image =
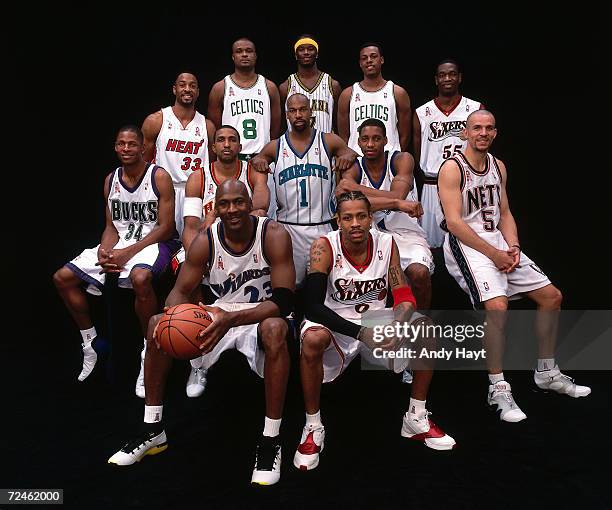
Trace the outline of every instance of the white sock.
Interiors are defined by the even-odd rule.
[[[141,352],[141,360],[144,361],[146,352],[147,344],[147,340],[145,337],[144,341],[143,350]]]
[[[505,380],[503,372],[498,373],[500,374],[489,374],[489,380],[491,385],[493,385],[497,383]]]
[[[163,413],[163,405],[157,406],[149,406],[145,405],[144,420],[145,423],[156,423],[161,422]]]
[[[84,330],[80,330],[81,335],[83,340],[83,343],[88,346],[90,345],[97,335],[95,327],[91,327],[91,328]]]
[[[413,398],[410,398],[409,408],[409,412],[418,416],[418,415],[422,415],[426,410],[425,405],[426,404],[426,400],[421,401]]]
[[[555,366],[555,360],[554,358],[550,358],[548,359],[538,359],[537,362],[538,367],[537,368],[538,371],[545,371],[553,369]]]
[[[318,426],[322,425],[320,413],[320,410],[314,414],[310,414],[306,413],[306,425]]]
[[[191,367],[194,369],[198,369],[202,368],[203,363],[202,361],[202,357],[200,356],[196,358],[191,360],[190,361]]]
[[[266,416],[265,421],[263,435],[269,437],[275,437],[279,435],[280,427],[282,419],[271,419]]]

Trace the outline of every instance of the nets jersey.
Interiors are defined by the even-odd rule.
[[[156,140],[154,162],[166,170],[172,178],[174,184],[185,184],[190,174],[207,166],[208,162],[208,141],[205,117],[197,111],[191,122],[184,129],[179,119],[175,115],[171,106],[161,109],[163,115],[162,126]]]
[[[333,125],[332,120],[334,105],[332,78],[329,74],[322,72],[315,86],[309,90],[301,81],[297,73],[290,75],[287,80],[288,87],[287,100],[292,94],[300,93],[309,98],[311,106],[312,113],[315,120],[314,127],[320,131],[328,133],[332,132]],[[291,130],[291,125],[289,124],[287,129]]]
[[[387,137],[388,141],[385,147],[385,150],[392,152],[401,150],[399,138],[397,113],[394,92],[394,85],[392,81],[387,81],[384,87],[374,92],[365,91],[358,82],[353,85],[349,109],[349,124],[350,134],[348,146],[362,156],[358,143],[358,128],[364,120],[371,118],[377,119],[381,121],[385,124]]]
[[[424,236],[424,232],[416,218],[412,218],[405,212],[389,210],[381,210],[373,212],[374,222],[379,230],[398,233],[409,231],[418,232]],[[392,181],[395,175],[394,162],[395,157],[400,153],[396,151],[391,154],[385,151],[385,169],[381,178],[378,182],[374,182],[368,171],[366,158],[360,157],[357,158],[359,166],[359,173],[358,182],[363,186],[384,191],[390,191]],[[406,200],[418,201],[414,184],[412,189],[407,195]]]
[[[312,128],[312,137],[309,145],[303,153],[298,153],[291,144],[289,131],[278,140],[277,157],[273,175],[276,193],[277,209],[276,218],[280,222],[303,225],[314,225],[328,223],[331,219],[335,211],[335,200],[334,196],[335,182],[332,170],[331,159],[324,140],[324,133]]]
[[[203,214],[204,216],[212,210],[214,209],[216,192],[220,182],[215,173],[215,162],[212,161],[207,172],[201,171],[201,191],[200,195],[203,200]],[[237,160],[236,173],[232,178],[244,183],[246,186],[250,197],[252,197],[252,188],[248,176],[248,163],[243,161]]]
[[[419,107],[416,111],[421,127],[421,140],[420,165],[426,176],[431,177],[437,177],[440,167],[446,159],[465,149],[467,142],[461,139],[459,135],[466,125],[467,117],[474,111],[479,110],[482,104],[462,96],[456,106],[451,111],[446,112],[439,108],[435,99]]]
[[[252,154],[260,152],[266,143],[270,142],[270,129],[271,115],[270,100],[265,78],[259,74],[255,84],[248,88],[243,88],[237,85],[228,74],[224,79],[225,84],[223,105],[222,124],[234,126],[240,134],[243,154]]]
[[[361,321],[361,315],[367,311],[378,310],[385,308],[388,285],[387,278],[392,251],[393,237],[389,234],[371,230],[368,243],[368,256],[363,268],[357,269],[354,263],[342,247],[341,236],[341,231],[331,231],[325,236],[331,247],[333,257],[331,270],[328,277],[326,295],[324,304],[344,318],[353,321]]]
[[[115,170],[109,184],[109,195],[107,201],[113,223],[117,231],[119,238],[118,248],[129,246],[141,240],[152,231],[158,221],[158,213],[159,193],[155,183],[155,174],[158,167],[150,163],[139,183],[133,188],[126,186],[123,181],[123,169],[120,167]]]
[[[232,303],[254,303],[263,301],[271,296],[272,292],[270,275],[271,271],[270,265],[265,256],[264,247],[266,229],[269,222],[268,218],[248,216],[255,226],[253,238],[248,248],[242,253],[233,252],[225,242],[223,222],[216,222],[207,231],[209,242],[211,248],[209,261],[210,267],[210,288],[217,298],[217,302]]]
[[[488,153],[484,172],[479,172],[470,165],[463,153],[459,152],[453,159],[458,165],[461,171],[462,217],[466,224],[479,235],[497,231],[497,226],[500,219],[500,209],[502,176],[497,162],[494,156]],[[445,230],[445,224],[442,220],[441,227]]]

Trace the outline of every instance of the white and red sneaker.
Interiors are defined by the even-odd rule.
[[[411,439],[424,442],[427,447],[437,450],[452,450],[456,445],[455,440],[447,434],[429,418],[430,413],[427,411],[418,415],[406,412],[403,418],[401,436]]]
[[[294,458],[294,463],[295,467],[301,470],[311,470],[316,468],[319,463],[319,456],[324,447],[325,430],[323,425],[306,425],[303,430],[300,444],[297,449]]]

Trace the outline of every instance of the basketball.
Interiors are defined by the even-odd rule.
[[[200,342],[197,338],[198,333],[207,328],[212,323],[212,319],[208,313],[199,306],[193,304],[187,303],[177,305],[170,308],[165,312],[157,326],[157,340],[163,350],[168,354],[176,359],[187,360],[195,359],[202,354],[199,348]]]

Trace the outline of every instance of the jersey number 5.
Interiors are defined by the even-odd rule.
[[[462,146],[462,145],[447,145],[443,147],[443,157],[445,160],[453,156],[459,152]],[[452,153],[451,151],[452,148]]]

